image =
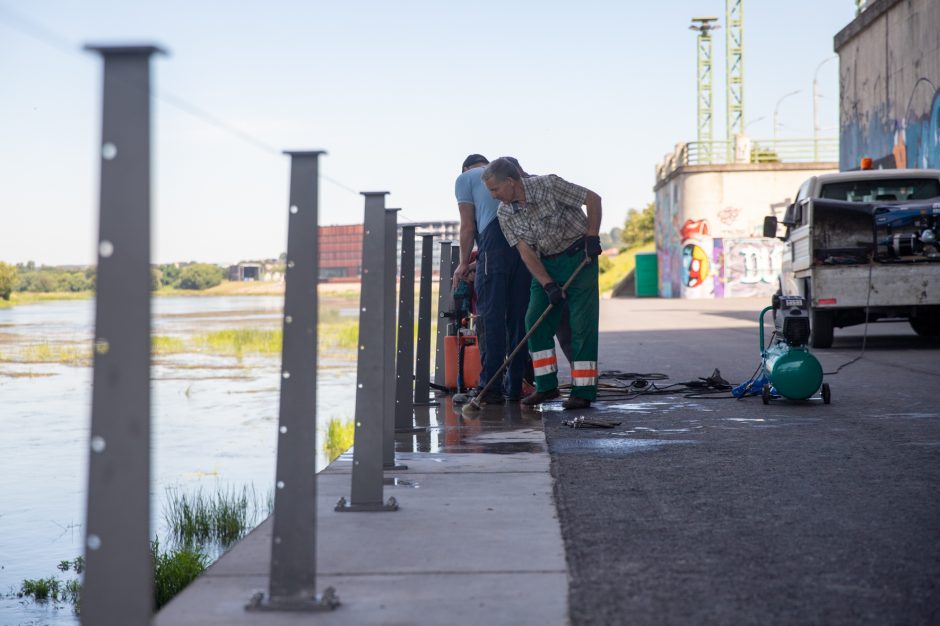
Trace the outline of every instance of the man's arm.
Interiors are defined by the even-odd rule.
[[[516,247],[524,263],[532,275],[543,287],[554,280],[548,273],[535,250],[524,241],[519,240]]]
[[[469,259],[473,248],[476,231],[475,228],[475,207],[473,203],[459,202],[458,206],[460,214],[460,230],[459,234],[460,254],[460,262],[454,273],[452,286],[456,287],[460,280],[464,280],[469,272]]]
[[[594,192],[589,190],[586,196],[585,200],[587,219],[587,227],[586,236],[598,236],[602,217],[602,212],[601,197]]]

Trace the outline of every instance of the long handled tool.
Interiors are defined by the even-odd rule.
[[[503,363],[477,395],[467,404],[462,408],[462,414],[466,415],[481,410],[480,399],[484,397],[489,388],[498,380],[506,368],[519,351],[526,345],[529,338],[541,324],[555,306],[550,303],[547,307],[515,348],[505,359]],[[585,257],[561,288],[566,291],[570,285],[584,267],[588,265],[591,261],[591,257]]]

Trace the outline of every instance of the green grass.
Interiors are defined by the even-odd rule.
[[[13,292],[9,301],[0,298],[0,309],[7,308],[19,305],[31,304],[41,302],[63,300],[81,300],[90,298],[94,296],[94,292],[90,291],[82,292]]]
[[[359,325],[358,319],[347,319],[342,321],[325,324],[320,324],[318,328],[318,342],[321,347],[328,348],[351,350],[355,350],[358,341]]]
[[[326,439],[323,444],[323,450],[327,455],[331,462],[352,446],[354,441],[354,422],[350,419],[331,418],[328,423]]]
[[[617,256],[611,258],[612,264],[610,268],[599,277],[599,293],[603,294],[610,291],[630,273],[635,267],[635,255],[639,253],[655,251],[655,243],[650,243],[642,246],[638,246],[622,252]]]
[[[18,595],[21,597],[27,597],[39,602],[54,601],[58,600],[62,589],[62,583],[57,577],[47,577],[49,578],[31,579],[23,579]]]
[[[158,541],[153,541],[151,545],[154,567],[154,577],[155,609],[158,610],[164,606],[202,573],[208,565],[208,556],[198,548],[186,546],[165,552],[161,550]]]
[[[282,334],[280,330],[243,328],[241,329],[229,329],[201,334],[194,337],[193,343],[203,351],[214,353],[240,356],[244,354],[250,354],[271,355],[280,354],[282,343]]]
[[[244,487],[240,490],[234,489],[221,489],[212,494],[204,494],[201,489],[193,494],[187,494],[170,487],[166,493],[167,498],[164,508],[164,517],[173,539],[181,545],[217,545],[227,547],[243,537],[253,526],[260,508],[253,488]]]
[[[87,365],[91,363],[91,347],[82,347],[72,344],[62,344],[44,343],[42,344],[34,344],[26,346],[13,360],[24,363],[58,363],[72,365]]]
[[[185,352],[186,345],[183,339],[176,337],[154,335],[151,339],[152,343],[152,352],[154,355],[173,354]]]

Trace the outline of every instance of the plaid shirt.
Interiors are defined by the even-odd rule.
[[[526,200],[525,205],[501,203],[497,213],[501,229],[510,246],[514,246],[521,240],[543,255],[559,254],[587,233],[587,218],[581,207],[585,202],[588,190],[580,186],[570,183],[555,175],[527,177],[522,179]]]

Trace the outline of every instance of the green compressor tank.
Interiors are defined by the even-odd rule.
[[[774,307],[767,307],[760,314],[760,337],[764,370],[775,393],[790,399],[801,400],[808,399],[821,388],[823,377],[823,371],[819,362],[801,341],[795,342],[787,339],[788,333],[778,333],[775,341],[764,351],[763,326],[763,318],[765,313],[774,309]],[[802,345],[793,345],[798,342]]]

